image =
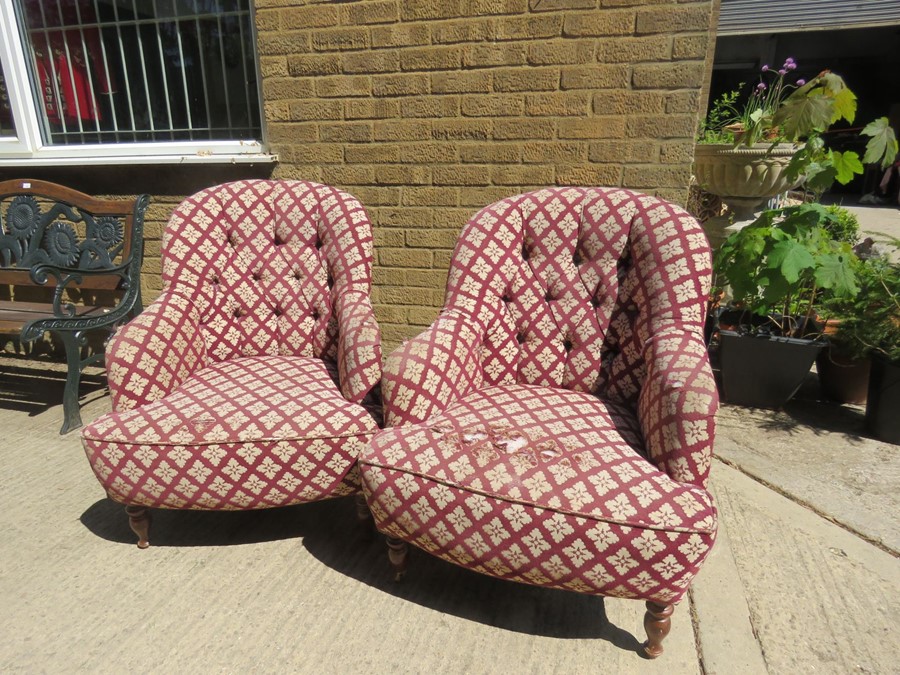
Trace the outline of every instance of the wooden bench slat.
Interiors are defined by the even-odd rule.
[[[76,290],[116,290],[121,282],[121,277],[114,275],[92,275],[85,273],[81,284],[70,283],[69,288]],[[0,267],[0,284],[5,285],[36,287],[31,279],[29,270]],[[42,287],[51,288],[56,287],[56,279],[52,275]]]

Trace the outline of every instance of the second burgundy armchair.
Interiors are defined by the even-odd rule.
[[[389,536],[390,554],[399,575],[405,570],[407,544],[474,571],[504,579],[584,593],[646,600],[647,655],[659,656],[671,613],[709,552],[716,534],[717,514],[707,486],[712,450],[717,394],[702,335],[711,275],[710,249],[700,226],[687,212],[661,199],[621,189],[553,188],[509,198],[484,208],[464,227],[452,257],[444,309],[427,331],[402,345],[386,361],[383,388],[387,428],[377,434],[359,458],[363,488],[378,528]]]

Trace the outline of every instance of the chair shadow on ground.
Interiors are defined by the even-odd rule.
[[[66,378],[65,364],[35,360],[21,362],[17,359],[3,358],[0,368],[0,408],[26,413],[30,417],[34,417],[53,407],[62,405]],[[85,398],[106,389],[106,377],[104,371],[97,369],[82,373],[79,389],[79,400],[82,405]]]
[[[151,548],[144,553],[151,555],[154,547],[189,547],[246,545],[296,538],[317,561],[342,574],[383,592],[430,609],[505,630],[560,639],[602,639],[621,649],[643,655],[640,641],[631,633],[612,624],[607,617],[604,598],[513,583],[481,575],[440,560],[411,547],[408,573],[401,582],[395,582],[388,561],[384,538],[357,520],[353,498],[344,498],[282,508],[242,512],[215,512],[154,510],[150,534]],[[134,546],[136,541],[121,505],[105,499],[90,506],[81,516],[81,523],[96,536],[120,544]]]

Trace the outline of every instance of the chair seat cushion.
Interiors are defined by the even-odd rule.
[[[132,410],[103,416],[83,430],[84,446],[93,470],[111,498],[124,503],[166,508],[243,509],[282,506],[351,493],[359,489],[355,466],[358,455],[378,426],[363,406],[345,401],[334,380],[334,367],[321,359],[289,356],[257,356],[219,362],[202,369],[160,400]]]
[[[699,487],[676,482],[642,456],[639,425],[629,408],[603,401],[590,394],[554,388],[516,384],[486,388],[465,397],[423,424],[386,429],[375,436],[359,457],[363,486],[379,529],[452,562],[494,576],[583,592],[650,599],[668,603],[680,598],[714,541],[717,515],[709,493]]]

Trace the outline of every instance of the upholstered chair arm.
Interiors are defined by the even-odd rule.
[[[418,336],[404,343],[389,355],[386,361],[382,384],[385,419],[387,427],[421,422],[442,411],[450,404],[482,385],[481,348],[484,336],[477,323],[460,311],[446,309],[431,326]]]
[[[712,455],[715,430],[715,416],[718,406],[718,394],[702,336],[699,332],[676,328],[672,328],[651,337],[646,346],[647,373],[638,401],[638,415],[650,460],[677,481],[706,487]]]
[[[364,291],[349,291],[341,294],[335,303],[338,326],[338,363],[341,391],[347,401],[360,403],[372,389],[377,386],[381,378],[381,350],[380,331],[369,296]]]
[[[200,328],[199,311],[191,300],[167,289],[139,315],[117,331],[108,344],[105,357],[110,391],[114,411],[129,410],[161,398],[181,383],[194,371],[208,363],[207,348]]]

